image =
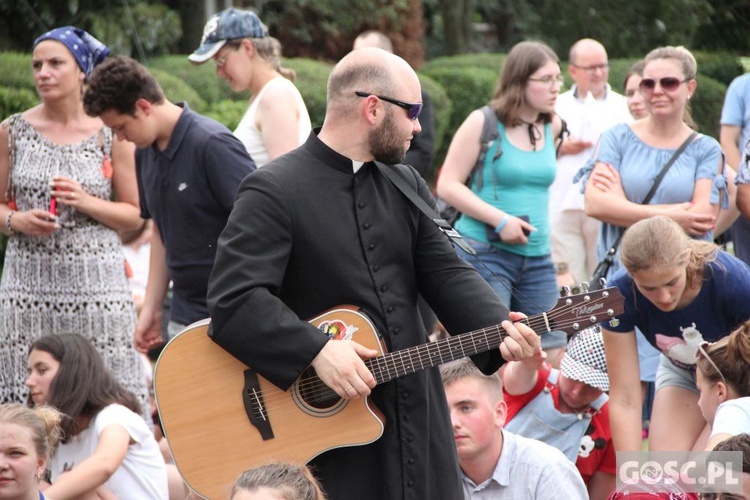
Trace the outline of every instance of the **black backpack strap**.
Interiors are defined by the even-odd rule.
[[[379,169],[396,187],[409,200],[424,214],[437,225],[440,230],[452,241],[466,252],[472,255],[476,255],[476,252],[448,222],[444,219],[418,195],[414,188],[407,183],[402,176],[395,172],[392,167],[377,161],[375,163]]]
[[[475,179],[477,183],[477,189],[481,191],[483,180],[483,170],[486,154],[492,144],[499,136],[498,127],[498,119],[494,109],[487,104],[480,109],[484,117],[482,133],[480,139],[480,151],[474,169],[473,168],[468,184],[470,188]],[[502,154],[501,143],[498,143],[498,147],[495,155],[493,161],[499,159]]]

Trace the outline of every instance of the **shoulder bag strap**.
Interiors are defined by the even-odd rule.
[[[677,159],[687,147],[691,143],[700,135],[697,132],[693,131],[690,135],[680,146],[664,166],[656,178],[653,185],[641,204],[649,204],[655,193],[661,183],[667,172]],[[623,236],[624,231],[621,231],[617,239],[608,252],[608,254],[613,256]]]
[[[9,152],[8,175],[5,197],[6,203],[12,202],[14,196],[13,187],[13,177],[12,173],[15,160],[15,142],[14,129],[18,119],[13,115],[3,126],[8,126],[8,142]]]
[[[690,135],[680,146],[664,166],[655,180],[653,185],[641,204],[649,204],[650,201],[661,183],[667,172],[676,160],[693,140],[698,137],[699,133],[693,131]]]
[[[437,225],[439,229],[458,246],[471,255],[476,255],[476,251],[468,244],[456,230],[431,207],[427,204],[407,182],[389,166],[377,161],[375,163],[379,169],[399,190],[409,200],[424,214]]]

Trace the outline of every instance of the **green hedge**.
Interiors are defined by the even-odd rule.
[[[164,71],[181,79],[195,90],[206,103],[210,105],[228,99],[237,100],[248,98],[241,94],[233,92],[225,80],[216,76],[216,67],[212,60],[200,65],[191,64],[185,55],[171,55],[152,59],[148,63],[149,69],[156,69]]]
[[[638,58],[624,58],[620,59],[610,59],[609,62],[610,66],[609,73],[609,83],[612,89],[617,93],[624,94],[623,87],[625,76],[630,67],[638,61]]]
[[[692,53],[695,56],[699,73],[710,77],[727,86],[738,76],[742,75],[745,71],[741,61],[736,55],[724,52],[710,52],[696,51]]]
[[[40,101],[36,93],[24,88],[14,88],[0,87],[0,121],[14,113],[20,112],[37,105]]]
[[[698,73],[697,78],[698,87],[691,101],[691,115],[698,126],[698,130],[703,133],[718,139],[719,137],[721,112],[723,105],[724,97],[726,93],[727,86],[711,77]]]
[[[300,91],[309,113],[313,127],[322,125],[325,116],[327,80],[333,68],[332,64],[303,58],[290,58],[282,60],[282,65],[293,69],[296,73],[296,80],[295,84]]]
[[[5,87],[17,89],[27,89],[36,92],[31,63],[31,55],[26,53],[10,52],[0,52],[0,87]]]
[[[499,74],[499,71],[506,58],[506,54],[500,53],[478,53],[476,54],[467,54],[455,56],[447,56],[435,58],[430,60],[422,67],[421,71],[426,71],[438,68],[481,68],[490,70],[495,72],[496,79]]]
[[[422,88],[429,94],[435,124],[434,145],[433,143],[434,151],[438,151],[442,149],[448,131],[453,104],[446,91],[439,83],[425,74],[419,73],[419,77]],[[430,183],[434,181],[437,170],[439,164],[434,159],[431,172],[426,179]]]
[[[226,99],[210,104],[208,109],[203,114],[223,124],[232,131],[236,128],[248,107],[247,100],[237,100]]]
[[[149,72],[154,76],[161,86],[167,99],[173,102],[187,101],[192,109],[200,113],[204,112],[208,107],[206,102],[193,88],[180,78],[160,69],[153,68],[149,68]]]
[[[481,67],[463,66],[458,64],[453,67],[447,65],[443,66],[425,67],[420,73],[434,80],[444,88],[453,105],[447,125],[443,123],[439,127],[445,131],[441,138],[440,147],[435,150],[435,163],[438,169],[442,163],[453,135],[460,125],[472,111],[486,104],[489,100],[495,87],[497,79],[497,71]],[[462,56],[456,56],[457,62]]]

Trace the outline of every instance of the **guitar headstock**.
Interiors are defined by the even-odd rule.
[[[609,320],[611,325],[616,327],[616,317],[624,311],[624,298],[616,287],[609,287],[596,290],[587,290],[585,286],[582,293],[561,297],[553,308],[546,313],[546,321],[549,326],[545,326],[544,331],[565,331],[568,335],[572,335],[601,322]]]

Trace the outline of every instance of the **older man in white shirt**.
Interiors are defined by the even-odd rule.
[[[612,90],[607,82],[609,74],[609,65],[606,51],[602,44],[592,39],[581,39],[570,48],[568,72],[574,83],[570,90],[558,96],[555,110],[567,123],[571,135],[562,145],[556,178],[550,189],[550,209],[552,254],[559,270],[567,269],[577,282],[586,280],[592,275],[597,263],[596,247],[601,222],[585,215],[583,197],[579,185],[573,184],[572,180],[575,174],[589,159],[602,132],[614,125],[632,120],[625,97]]]

